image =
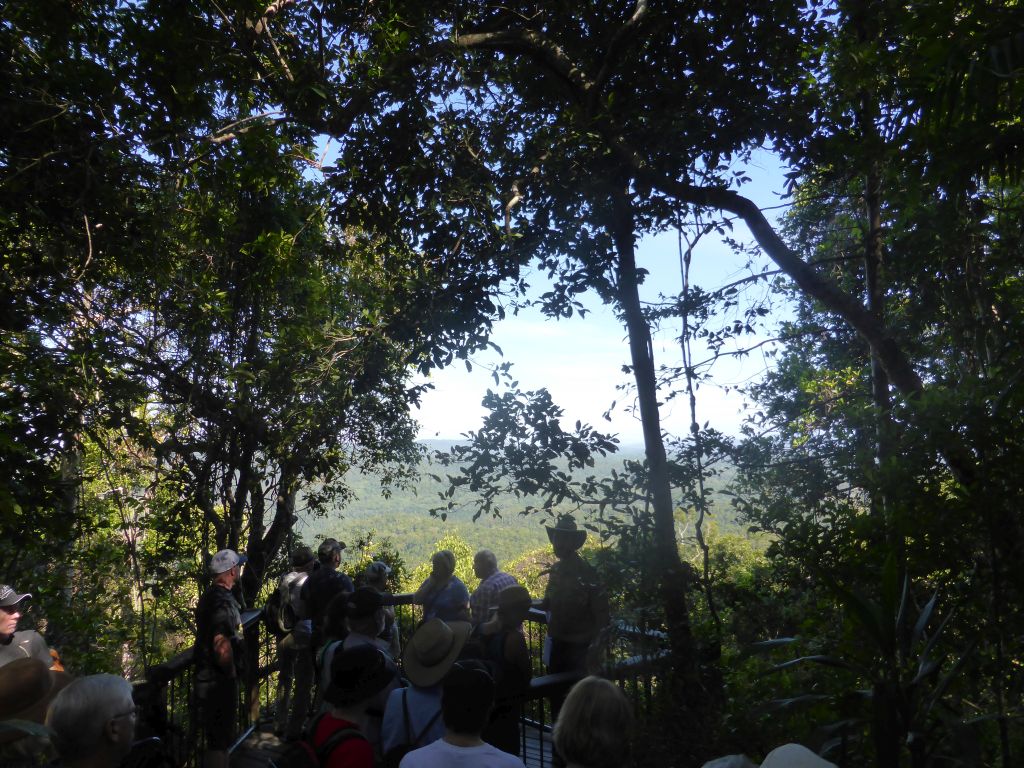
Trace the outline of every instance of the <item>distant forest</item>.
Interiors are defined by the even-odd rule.
[[[456,533],[474,549],[485,547],[492,549],[501,561],[507,561],[548,544],[544,526],[550,520],[542,513],[523,514],[528,505],[538,506],[538,499],[507,494],[500,498],[501,519],[483,516],[473,522],[471,509],[466,508],[449,514],[446,520],[430,515],[430,509],[440,505],[440,495],[446,488],[445,475],[454,469],[437,466],[428,459],[420,467],[420,481],[411,488],[393,488],[389,498],[382,495],[379,475],[350,472],[345,480],[354,493],[354,499],[345,506],[337,505],[324,516],[312,516],[301,504],[296,532],[302,540],[313,545],[323,537],[332,536],[348,543],[372,530],[379,537],[390,538],[408,566],[412,568],[428,559],[438,540],[450,533]],[[732,480],[733,472],[726,469],[712,485],[711,508],[714,522],[722,531],[740,528],[728,498],[720,492]],[[624,461],[644,459],[642,449],[630,445],[619,453],[596,458],[595,465],[584,474],[605,477],[614,469],[620,469]],[[450,448],[451,441],[423,441],[429,455],[436,451]],[[432,474],[441,478],[441,483],[432,478]]]

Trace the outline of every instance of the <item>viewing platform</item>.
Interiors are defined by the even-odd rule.
[[[139,748],[127,761],[128,768],[142,768],[157,764],[179,768],[200,768],[204,739],[197,717],[194,698],[192,650],[188,650],[150,670],[146,680],[136,684],[136,702],[140,705]],[[239,733],[230,750],[231,765],[237,768],[280,768],[275,761],[283,752],[285,743],[273,734],[273,717],[277,684],[276,643],[263,624],[260,610],[247,610],[242,615],[249,671],[239,697]],[[552,743],[551,695],[565,694],[583,675],[579,673],[544,674],[542,656],[547,630],[545,613],[534,607],[523,627],[533,666],[533,675],[520,719],[521,756],[528,767],[545,768],[551,765]],[[623,688],[640,718],[654,704],[664,660],[660,633],[642,632],[621,623],[617,625],[619,642],[609,654],[604,674]],[[404,645],[418,622],[419,608],[403,604],[395,615]],[[635,646],[639,653],[629,653],[623,644]]]

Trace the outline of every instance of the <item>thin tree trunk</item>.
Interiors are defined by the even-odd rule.
[[[674,673],[673,697],[687,712],[681,718],[694,737],[706,739],[711,736],[704,727],[713,697],[709,698],[701,687],[697,651],[692,633],[688,603],[689,577],[679,555],[675,526],[674,509],[657,399],[657,384],[649,324],[643,314],[639,296],[635,255],[633,215],[631,203],[625,191],[617,190],[613,194],[612,234],[617,254],[618,270],[618,302],[627,326],[633,373],[636,385],[648,468],[649,493],[654,511],[654,546],[652,571],[659,575],[659,591],[668,630]],[[689,742],[699,749],[700,742]]]

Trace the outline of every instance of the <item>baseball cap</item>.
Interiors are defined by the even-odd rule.
[[[247,556],[241,555],[230,549],[223,549],[214,554],[210,560],[209,569],[210,573],[215,574],[224,573],[237,565],[241,565],[247,562]]]
[[[367,567],[365,571],[365,577],[367,581],[372,581],[379,582],[384,580],[391,574],[392,570],[390,566],[386,563],[381,561],[372,561]]]
[[[0,585],[0,607],[7,607],[15,605],[25,599],[33,596],[29,593],[19,594],[11,585]]]

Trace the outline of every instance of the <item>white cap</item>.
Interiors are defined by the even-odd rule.
[[[223,573],[238,565],[244,564],[247,560],[246,555],[239,555],[234,551],[230,549],[223,549],[214,554],[210,560],[209,569],[210,573],[215,574]]]
[[[838,768],[835,764],[825,760],[802,745],[791,743],[779,747],[770,752],[762,763],[760,768]]]

